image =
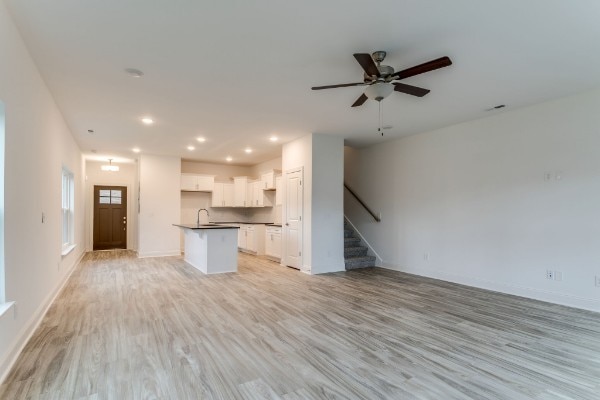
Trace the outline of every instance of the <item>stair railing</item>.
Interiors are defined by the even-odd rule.
[[[358,196],[344,181],[344,186],[347,191],[351,194],[374,219],[376,222],[380,222],[381,218],[372,211]]]

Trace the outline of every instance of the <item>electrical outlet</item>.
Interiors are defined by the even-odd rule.
[[[562,178],[562,172],[560,171],[556,171],[555,174],[555,180],[561,180]]]
[[[595,285],[596,287],[600,287],[600,275],[596,275],[595,278]]]
[[[554,280],[557,281],[561,281],[563,280],[563,276],[562,271],[554,271]]]
[[[554,280],[554,271],[550,270],[547,270],[546,273],[546,279],[552,280],[553,278]]]

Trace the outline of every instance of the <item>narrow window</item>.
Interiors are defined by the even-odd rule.
[[[72,172],[63,167],[62,174],[62,254],[65,255],[74,248],[74,177]]]

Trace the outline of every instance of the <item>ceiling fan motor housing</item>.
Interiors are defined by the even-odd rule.
[[[384,79],[394,73],[394,68],[391,67],[386,65],[378,65],[377,68],[380,74],[380,79]],[[365,71],[364,76],[365,83],[366,82],[371,82],[376,80],[377,79],[373,76],[369,76]]]

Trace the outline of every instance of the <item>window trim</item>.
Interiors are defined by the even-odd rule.
[[[64,256],[70,253],[76,246],[74,242],[74,218],[75,214],[74,203],[74,174],[67,168],[63,166],[61,176],[61,246],[61,255]]]

